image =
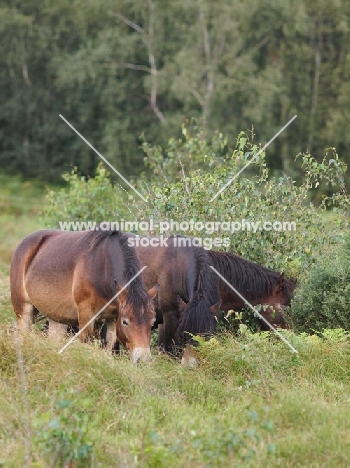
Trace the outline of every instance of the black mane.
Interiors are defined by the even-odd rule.
[[[215,333],[217,321],[210,307],[220,302],[220,298],[218,290],[218,278],[214,271],[210,268],[207,253],[203,248],[197,247],[193,247],[195,262],[195,269],[196,273],[194,290],[194,294],[185,308],[182,313],[180,319],[176,334],[176,341],[180,343],[187,341],[190,337],[184,334],[192,334],[209,335]]]
[[[142,279],[142,275],[140,274],[131,282],[127,288],[127,303],[133,308],[136,313],[136,319],[138,320],[142,319],[143,314],[149,307],[151,301],[146,291],[145,291]],[[128,245],[128,236],[123,235],[119,241],[123,252],[124,268],[124,278],[126,283],[130,281],[141,269],[139,261],[133,248]]]
[[[276,283],[281,274],[280,273],[258,264],[245,259],[235,254],[218,251],[208,251],[209,256],[215,269],[219,271],[225,279],[237,289],[242,294],[246,294],[250,300],[258,301],[262,300],[267,296],[273,294]],[[296,284],[291,280],[285,278],[283,286],[289,301]]]

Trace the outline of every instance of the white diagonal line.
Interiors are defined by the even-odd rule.
[[[74,127],[60,114],[59,113],[60,118],[87,144],[115,173],[136,193],[143,199],[143,201],[147,202],[147,201],[144,197],[127,179],[116,169],[114,167],[110,162],[93,147]]]
[[[97,312],[94,317],[87,322],[79,331],[79,332],[72,337],[60,350],[57,354],[60,354],[78,337],[91,323],[95,321],[98,316],[106,309],[106,307],[112,303],[124,289],[128,287],[128,285],[132,283],[142,272],[148,266],[144,266],[141,270],[120,289],[116,295]]]
[[[239,172],[235,174],[235,176],[226,183],[209,201],[210,202],[211,202],[224,190],[242,173],[244,169],[248,167],[267,147],[273,141],[289,126],[292,121],[294,121],[297,116],[296,114],[292,119],[288,120],[290,121],[276,133],[273,138],[270,139],[248,163],[242,168],[241,168]]]
[[[259,318],[265,322],[279,338],[289,346],[294,353],[298,353],[298,352],[289,342],[286,338],[282,335],[257,311],[255,307],[254,307],[236,290],[219,272],[212,266],[209,267],[228,285],[242,300],[243,300],[245,304],[249,306],[252,311],[257,314]]]

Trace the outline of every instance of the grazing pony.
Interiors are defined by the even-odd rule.
[[[140,271],[140,265],[134,250],[128,244],[128,237],[119,231],[92,231],[72,232],[53,230],[42,230],[30,234],[17,246],[12,259],[10,277],[12,303],[17,319],[18,329],[23,332],[31,329],[35,317],[39,311],[48,318],[56,329],[68,325],[77,326],[81,329]],[[128,350],[133,361],[151,359],[150,342],[151,328],[155,320],[155,315],[152,299],[156,296],[158,287],[153,285],[147,294],[140,274],[105,308],[98,318],[105,319],[107,328],[107,347],[111,350],[117,338]],[[93,320],[81,333],[81,339],[86,342],[93,333]]]
[[[160,348],[167,352],[176,352],[178,347],[183,347],[190,339],[190,334],[209,335],[215,332],[217,323],[216,316],[220,310],[220,298],[218,288],[219,279],[209,266],[209,259],[206,252],[203,248],[194,246],[191,238],[180,236],[172,236],[158,243],[143,242],[136,242],[136,237],[130,235],[132,244],[140,262],[141,266],[148,265],[142,274],[146,287],[152,284],[158,283],[160,288],[155,303],[155,308],[159,333],[158,342]],[[187,303],[182,307],[183,301]]]
[[[270,323],[277,326],[282,327],[286,326],[284,321],[282,312],[284,307],[290,305],[291,296],[295,286],[295,282],[284,277],[284,275],[253,262],[247,260],[235,254],[218,251],[207,251],[211,263],[218,272],[253,306],[258,304],[270,306],[265,309],[260,310],[260,314]],[[221,309],[225,311],[232,309],[236,311],[242,309],[245,305],[244,301],[227,285],[220,278],[219,285],[220,297],[222,301]],[[261,327],[264,331],[270,329],[266,323],[261,320]]]

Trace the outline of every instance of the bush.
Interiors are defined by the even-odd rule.
[[[34,423],[36,431],[35,436],[35,440],[42,458],[48,462],[48,466],[60,466],[64,467],[73,466],[77,468],[91,466],[92,443],[88,437],[88,433],[90,426],[88,416],[85,412],[86,407],[90,405],[90,401],[82,398],[80,402],[74,395],[74,400],[68,399],[63,394],[63,390],[60,388],[61,398],[57,401],[53,416],[51,412],[43,413]],[[75,393],[71,391],[69,397]]]
[[[300,154],[305,177],[300,185],[288,177],[271,177],[265,161],[265,153],[258,154],[261,148],[244,131],[238,135],[235,149],[231,149],[226,138],[218,132],[210,138],[191,121],[183,126],[182,138],[169,140],[167,148],[153,147],[144,142],[143,147],[146,154],[146,163],[152,172],[148,180],[144,173],[136,182],[136,186],[148,201],[144,202],[133,193],[123,194],[112,185],[108,172],[100,165],[97,169],[95,177],[88,180],[74,172],[63,176],[69,184],[68,190],[48,191],[43,216],[45,224],[51,227],[56,226],[58,221],[92,221],[96,222],[117,220],[146,221],[155,220],[155,230],[152,234],[157,234],[157,221],[204,221],[209,223],[222,222],[259,223],[272,221],[295,223],[296,230],[263,230],[259,228],[254,232],[248,228],[229,233],[222,227],[213,231],[190,229],[185,231],[170,229],[165,235],[178,233],[201,237],[207,241],[205,247],[233,251],[248,259],[295,277],[305,270],[321,256],[323,250],[339,243],[348,220],[337,215],[337,220],[331,223],[325,219],[325,209],[331,205],[340,208],[343,213],[350,209],[350,201],[343,182],[346,165],[340,161],[334,148],[329,148],[320,164],[309,154]],[[329,185],[329,195],[318,208],[309,201],[311,192],[322,181]],[[252,158],[256,159],[211,203],[211,198]],[[220,248],[214,241],[222,242]],[[128,198],[128,206],[123,204]]]
[[[291,316],[295,326],[299,330],[308,332],[313,331],[321,332],[324,328],[342,328],[346,330],[350,330],[350,234],[348,233],[345,238],[344,244],[323,256],[323,257],[317,264],[313,265],[309,273],[306,278],[297,289],[294,297],[292,301],[291,312]]]
[[[65,173],[61,176],[68,184],[68,188],[62,188],[57,191],[48,188],[46,195],[46,202],[41,214],[42,220],[47,227],[52,228],[58,228],[58,222],[71,222],[89,221],[99,223],[103,221],[109,221],[126,214],[127,210],[124,204],[122,191],[115,188],[111,181],[110,175],[101,162],[97,167],[96,172],[94,177],[88,179],[78,173],[77,168],[74,168],[71,173]]]
[[[247,228],[231,232],[222,229],[211,233],[204,230],[188,229],[185,234],[209,239],[207,247],[212,248],[209,241],[214,238],[226,239],[226,245],[220,248],[235,252],[248,259],[296,277],[318,258],[323,250],[338,243],[349,220],[337,215],[337,221],[332,223],[325,219],[326,208],[332,206],[345,214],[350,208],[350,201],[343,182],[346,165],[340,161],[334,148],[329,148],[320,164],[308,153],[296,156],[301,160],[304,177],[300,185],[288,177],[271,177],[265,161],[265,152],[259,154],[260,148],[247,133],[242,132],[238,135],[235,149],[231,149],[226,138],[218,132],[211,138],[191,123],[183,126],[183,137],[178,140],[171,139],[167,148],[152,147],[145,143],[143,147],[147,155],[146,162],[153,172],[151,188],[140,179],[139,189],[143,191],[149,203],[140,202],[140,215],[143,219],[185,221],[230,222],[295,222],[297,230],[263,230],[259,228],[256,232]],[[311,192],[321,181],[329,185],[329,196],[325,196],[319,208],[309,202]],[[211,202],[212,197],[254,157],[253,162],[217,197]],[[165,234],[176,234],[173,230]]]

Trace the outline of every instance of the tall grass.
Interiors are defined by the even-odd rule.
[[[25,441],[28,434],[25,424],[26,419],[30,420],[32,466],[47,467],[54,452],[68,446],[73,454],[84,445],[86,458],[76,459],[77,466],[173,467],[280,466],[344,467],[349,465],[350,431],[350,411],[348,403],[350,396],[350,346],[347,340],[323,340],[317,337],[297,336],[289,332],[288,337],[299,350],[299,356],[292,355],[283,343],[266,335],[248,334],[234,338],[230,335],[222,335],[201,346],[198,351],[200,365],[195,371],[184,368],[176,361],[156,354],[151,364],[133,365],[125,354],[115,358],[95,346],[75,343],[60,356],[57,352],[61,345],[34,333],[23,340],[22,345],[29,414],[26,414],[13,332],[3,327],[0,333],[1,352],[0,379],[0,453],[5,466],[22,466],[26,456]],[[62,400],[69,406],[69,417],[62,411]],[[73,432],[80,428],[80,438]]]

